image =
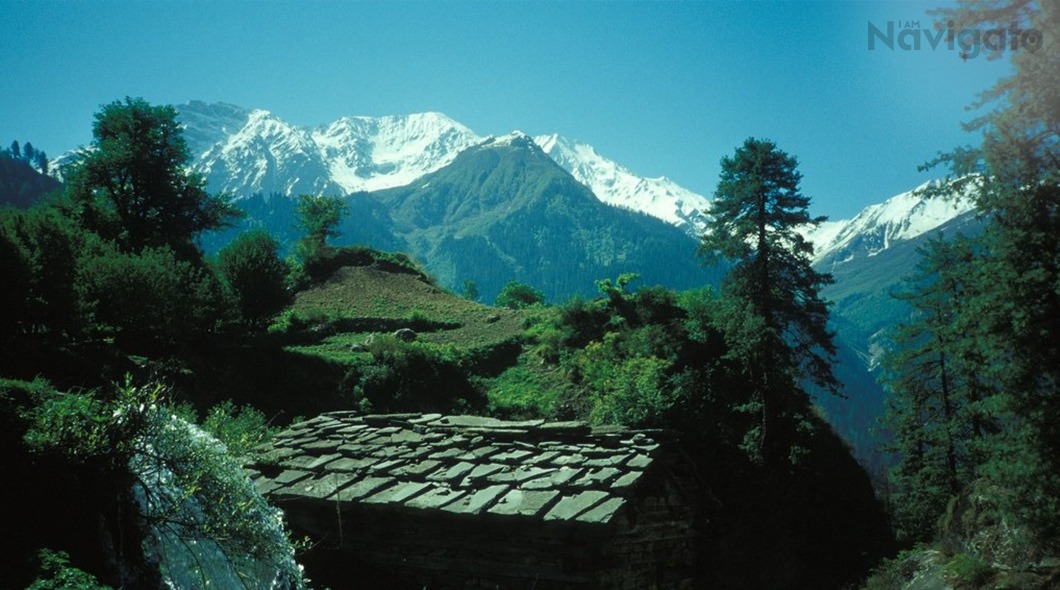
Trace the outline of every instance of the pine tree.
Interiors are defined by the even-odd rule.
[[[883,380],[890,390],[887,413],[881,421],[892,437],[888,450],[898,454],[898,463],[890,474],[899,533],[911,540],[930,541],[935,523],[951,498],[959,494],[973,478],[977,466],[981,461],[982,440],[988,430],[988,420],[980,408],[987,389],[981,378],[986,361],[975,354],[959,319],[974,291],[974,259],[971,241],[961,237],[951,243],[938,235],[917,251],[921,257],[915,274],[905,279],[907,290],[894,296],[907,302],[912,309],[911,319],[898,325],[892,336],[892,347],[883,358]]]
[[[12,158],[17,160],[22,158],[21,154],[20,145],[18,141],[14,140],[11,145],[10,150],[10,154]]]
[[[973,305],[977,345],[990,357],[991,378],[998,383],[1005,411],[1011,412],[1002,437],[996,440],[994,458],[981,470],[1013,495],[1007,507],[1044,535],[1060,535],[1060,288],[1060,154],[1060,36],[1060,4],[1026,0],[979,2],[964,0],[954,9],[939,10],[938,20],[957,29],[972,27],[1009,29],[1015,23],[1035,45],[996,51],[991,57],[1011,56],[1015,74],[983,94],[978,106],[997,106],[967,125],[968,129],[982,132],[984,140],[979,148],[958,150],[939,159],[950,163],[956,175],[977,181],[976,205],[989,222],[983,237],[978,273],[985,280]]]
[[[713,217],[699,251],[710,260],[722,257],[734,264],[723,282],[723,294],[744,302],[750,312],[761,321],[763,329],[752,349],[755,357],[747,360],[757,386],[752,403],[760,406],[762,416],[758,447],[764,458],[783,451],[783,436],[774,436],[774,430],[783,414],[806,403],[807,397],[800,384],[806,380],[839,395],[839,384],[832,372],[831,363],[835,353],[833,334],[827,327],[828,307],[819,294],[820,288],[832,281],[830,275],[818,273],[811,266],[812,246],[796,229],[822,222],[824,217],[812,218],[807,211],[810,200],[799,192],[800,175],[795,158],[778,149],[773,142],[750,138],[734,155],[723,159],[721,176],[712,209]]]
[[[49,164],[46,153],[42,151],[39,151],[36,153],[35,164],[40,173],[44,175],[48,175],[49,169]]]

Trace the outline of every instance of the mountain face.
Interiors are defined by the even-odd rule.
[[[891,198],[882,203],[867,207],[850,220],[828,221],[805,232],[805,237],[815,244],[815,264],[821,270],[832,271],[849,262],[866,257],[872,257],[900,243],[914,239],[972,211],[975,207],[970,199],[959,196],[949,197],[926,197],[921,192],[933,183],[928,183],[911,191],[905,192]]]
[[[492,138],[480,137],[466,127],[438,112],[386,117],[344,117],[332,123],[312,128],[297,127],[262,109],[250,110],[228,104],[193,101],[176,107],[193,159],[193,168],[205,176],[210,191],[226,191],[241,199],[256,194],[348,194],[361,191],[374,191],[408,185],[422,176],[450,164],[459,152]],[[648,214],[679,227],[696,236],[704,229],[709,201],[665,178],[643,178],[597,153],[591,146],[552,134],[533,139],[543,151],[605,203]]]
[[[534,140],[525,134],[515,133],[489,139],[458,154],[451,163],[404,186],[379,191],[354,193],[346,199],[350,209],[339,228],[341,235],[335,244],[366,244],[380,249],[404,251],[420,261],[441,284],[459,292],[465,280],[473,280],[484,301],[491,301],[508,281],[515,280],[542,290],[550,301],[562,301],[576,295],[596,296],[595,281],[629,272],[641,274],[641,285],[661,284],[678,290],[718,283],[718,272],[700,266],[695,254],[696,243],[682,230],[648,215],[607,205],[544,153]],[[288,243],[298,238],[292,230],[295,212],[293,200],[255,196],[238,203],[249,214],[243,225],[263,226]],[[226,237],[208,236],[203,245],[211,249],[221,246]]]
[[[178,118],[185,126],[185,137],[193,157],[193,168],[205,176],[209,190],[229,192],[239,198],[259,194],[344,194],[401,186],[448,164],[461,151],[479,142],[479,138],[464,126],[438,113],[423,113],[404,116],[370,117],[343,117],[331,123],[312,128],[297,127],[264,110],[247,110],[231,105],[193,101],[177,107]]]
[[[592,146],[553,134],[536,137],[535,141],[549,156],[570,173],[580,182],[588,186],[601,201],[615,206],[646,213],[683,229],[695,238],[704,232],[708,218],[710,203],[707,198],[682,187],[665,177],[653,178],[639,177],[624,167],[599,155]]]
[[[61,188],[61,184],[54,178],[43,174],[25,162],[12,158],[0,156],[0,206],[10,206],[18,208],[27,208],[37,203],[43,196]]]

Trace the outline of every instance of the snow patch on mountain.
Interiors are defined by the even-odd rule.
[[[598,154],[591,145],[552,134],[539,136],[534,139],[541,149],[583,184],[589,187],[600,200],[609,204],[646,213],[669,223],[683,228],[693,235],[700,235],[705,229],[711,202],[705,197],[684,188],[665,177],[645,178],[636,175],[626,168]]]
[[[230,192],[238,197],[276,193],[291,196],[302,193],[322,194],[326,193],[343,194],[402,186],[451,162],[460,151],[478,142],[479,138],[467,128],[439,113],[421,113],[404,116],[370,117],[344,117],[334,122],[313,128],[295,127],[266,110],[245,110],[231,105],[190,102],[177,107],[178,118],[185,126],[185,136],[194,159],[193,167],[205,176],[209,190]]]
[[[957,194],[947,196],[927,195],[924,191],[938,181],[932,181],[912,190],[897,195],[882,203],[868,206],[850,220],[824,222],[815,228],[808,228],[803,232],[805,237],[815,245],[814,263],[833,267],[859,256],[874,256],[890,247],[896,242],[909,240],[935,229],[949,221],[974,209],[974,204],[967,195]]]

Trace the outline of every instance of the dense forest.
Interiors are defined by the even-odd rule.
[[[466,281],[462,295],[447,292],[407,255],[331,244],[344,226],[373,220],[349,198],[305,195],[294,200],[297,222],[288,244],[259,229],[223,234],[241,218],[237,202],[206,191],[204,179],[188,171],[189,154],[174,109],[131,98],[104,105],[96,115],[91,145],[62,170],[63,185],[47,180],[47,157],[29,144],[14,143],[0,157],[10,207],[0,210],[0,265],[6,280],[0,304],[0,414],[6,456],[1,464],[5,584],[36,588],[287,587],[307,587],[314,573],[297,565],[313,540],[294,541],[276,509],[256,492],[239,465],[264,450],[276,429],[322,411],[345,408],[366,412],[439,411],[672,429],[702,478],[707,516],[699,533],[699,584],[706,588],[902,588],[932,570],[951,587],[1053,588],[1060,581],[1054,562],[1060,544],[1060,324],[1060,53],[1056,49],[1060,7],[1019,1],[940,10],[937,18],[974,28],[1020,22],[1046,34],[1043,49],[1012,53],[1014,74],[981,97],[989,112],[968,125],[983,136],[982,145],[944,152],[934,165],[947,167],[951,180],[925,189],[973,195],[984,229],[975,235],[939,235],[919,250],[919,263],[895,297],[909,307],[908,319],[893,328],[883,366],[889,406],[879,428],[880,446],[894,458],[886,483],[876,490],[812,402],[808,389],[845,396],[833,372],[836,350],[821,289],[834,279],[809,266],[813,248],[796,229],[822,221],[810,216],[797,159],[766,139],[750,138],[723,160],[709,228],[692,258],[725,272],[718,288],[706,269],[702,288],[679,292],[638,283],[637,274],[597,278],[598,297],[546,304],[537,286],[491,277],[496,308],[479,304],[476,282]],[[412,343],[387,334],[399,327],[425,335]],[[224,237],[215,255],[203,252],[202,236]],[[398,204],[416,203],[414,193],[389,195]]]

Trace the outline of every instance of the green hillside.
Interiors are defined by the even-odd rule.
[[[457,291],[466,280],[475,281],[483,301],[492,301],[507,282],[515,280],[543,291],[548,301],[563,301],[575,295],[592,296],[594,281],[630,272],[640,273],[643,283],[684,290],[718,282],[720,271],[701,267],[696,255],[696,242],[678,229],[652,217],[606,205],[547,156],[528,138],[517,138],[508,143],[488,143],[463,151],[451,164],[404,187],[371,193],[357,193],[346,198],[349,210],[340,225],[336,245],[360,244],[382,250],[405,252],[420,263],[443,286]],[[279,196],[259,196],[237,202],[248,216],[232,229],[203,236],[203,248],[214,252],[245,228],[264,227],[289,246],[296,240],[294,200]]]

